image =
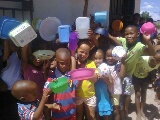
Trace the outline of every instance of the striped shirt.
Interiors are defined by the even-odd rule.
[[[38,107],[39,102],[37,99],[36,101],[29,103],[17,103],[18,105],[18,112],[20,119],[21,120],[32,120],[33,118],[34,113]],[[44,120],[44,116],[42,115],[40,119],[39,117],[39,120]]]
[[[61,93],[57,93],[56,95],[56,92],[53,96],[52,102],[55,103],[60,104],[61,106],[60,110],[58,110],[52,109],[52,120],[76,120],[76,111],[75,96],[75,90],[77,82],[78,81],[73,81],[72,86],[67,88],[66,90]],[[49,88],[49,83],[52,81],[51,78],[48,78],[48,79],[45,84],[44,89]],[[57,69],[55,71],[55,75],[58,79],[58,77],[62,77],[62,76],[61,72]]]

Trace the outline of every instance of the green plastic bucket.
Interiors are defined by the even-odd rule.
[[[52,92],[56,93],[60,93],[64,91],[68,88],[68,78],[64,77],[60,77],[55,80],[57,81],[52,81],[49,85],[49,86],[52,91]]]

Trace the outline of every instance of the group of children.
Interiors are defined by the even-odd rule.
[[[1,118],[5,120],[7,115],[10,114],[15,117],[9,118],[16,120],[44,120],[81,120],[85,119],[92,120],[108,120],[112,119],[117,120],[125,120],[129,110],[132,83],[134,85],[135,93],[135,101],[137,116],[137,120],[141,120],[141,117],[146,118],[143,111],[146,100],[146,93],[148,85],[150,81],[149,74],[152,70],[157,69],[160,65],[160,47],[158,47],[159,41],[158,37],[156,44],[152,44],[150,35],[141,34],[140,41],[138,41],[140,35],[139,31],[135,25],[128,25],[124,30],[124,35],[118,37],[108,33],[106,29],[100,27],[96,29],[104,29],[108,34],[95,33],[91,28],[88,32],[89,39],[78,40],[78,42],[76,51],[72,55],[67,44],[61,44],[54,41],[49,42],[45,41],[39,36],[29,44],[21,48],[16,47],[11,40],[4,40],[3,47],[3,53],[1,57],[1,61],[3,66],[1,70],[0,90],[1,106]],[[76,80],[70,80],[68,73],[70,71],[79,68],[95,68],[95,73],[93,77],[89,79],[80,81]],[[53,81],[55,81],[60,77],[65,77],[69,80],[67,89],[60,93],[53,93],[48,85]],[[37,59],[32,53],[35,51],[44,49],[49,50],[55,50],[55,56],[49,60],[44,61]],[[126,55],[120,60],[118,60],[112,56],[112,51],[115,46],[122,46],[126,51]],[[105,66],[109,70],[108,74],[99,74],[98,70],[97,68],[101,65]],[[160,94],[157,92],[156,96],[158,101],[160,98]],[[159,83],[159,78],[157,74],[157,81],[154,83]],[[159,86],[156,86],[156,90],[159,90]],[[13,104],[13,109],[9,107]],[[17,111],[19,117],[15,115]],[[6,111],[11,113],[5,113]],[[16,105],[17,102],[18,108]]]

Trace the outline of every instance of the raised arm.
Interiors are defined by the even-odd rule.
[[[155,51],[153,46],[151,42],[150,35],[146,36],[148,35],[143,34],[143,39],[146,45],[146,47],[144,49],[143,54],[146,55],[154,56],[156,52]]]
[[[9,43],[9,40],[4,40],[4,48],[3,61],[7,61],[10,55],[10,50],[9,45],[8,41]]]
[[[118,41],[117,37],[113,37],[112,35],[108,34],[108,38],[115,43],[117,43],[115,44],[121,46],[122,44]]]
[[[27,53],[28,45],[25,45],[25,46],[21,48],[21,53],[22,65],[22,69],[25,69],[26,65],[27,67],[28,61],[28,54]]]
[[[38,107],[34,113],[33,115],[33,119],[31,120],[39,120],[42,116],[45,105],[46,101],[47,102],[49,95],[50,91],[47,89],[45,90],[44,90],[42,98]]]

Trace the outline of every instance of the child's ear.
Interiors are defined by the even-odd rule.
[[[26,100],[25,97],[20,97],[21,102],[22,101],[25,101]]]

